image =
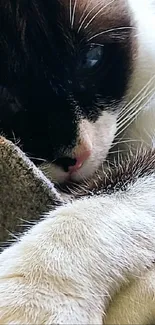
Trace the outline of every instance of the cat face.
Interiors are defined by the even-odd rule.
[[[0,130],[10,139],[19,139],[23,149],[35,162],[39,161],[43,163],[42,167],[54,181],[61,182],[70,180],[78,181],[89,176],[96,170],[106,157],[114,139],[117,128],[117,118],[120,110],[125,103],[125,95],[132,70],[133,48],[133,31],[131,21],[131,15],[127,1],[123,0],[44,0],[16,1],[6,0],[0,6],[0,86]]]

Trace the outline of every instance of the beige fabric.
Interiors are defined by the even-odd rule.
[[[0,243],[1,245],[11,238],[10,233],[20,232],[24,230],[22,225],[26,222],[22,220],[29,221],[29,217],[31,220],[35,220],[52,205],[60,200],[60,198],[55,190],[53,185],[43,174],[26,156],[20,149],[11,142],[0,136]]]

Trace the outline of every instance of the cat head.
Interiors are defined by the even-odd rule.
[[[126,0],[19,0],[5,0],[0,3],[0,28],[1,32],[0,39],[0,130],[10,139],[19,138],[24,151],[37,162],[43,162],[43,168],[54,181],[61,182],[71,180],[78,181],[91,175],[106,158],[111,147],[117,130],[117,118],[120,110],[125,104],[125,97],[133,67],[134,43],[132,15]]]

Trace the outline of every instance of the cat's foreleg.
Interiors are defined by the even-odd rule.
[[[154,174],[139,179],[124,192],[120,192],[110,195],[100,195],[75,201],[57,209],[48,214],[46,218],[37,224],[16,243],[5,250],[0,256],[0,323],[7,324],[47,324],[51,323],[72,324],[89,324],[96,323],[100,324],[110,298],[123,283],[136,276],[140,276],[152,263],[155,257],[155,189]]]

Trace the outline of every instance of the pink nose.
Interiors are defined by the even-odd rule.
[[[80,169],[84,162],[88,159],[91,154],[91,150],[88,150],[82,153],[78,156],[74,157],[76,158],[76,164],[73,166],[69,166],[69,172],[70,174],[75,172]]]

